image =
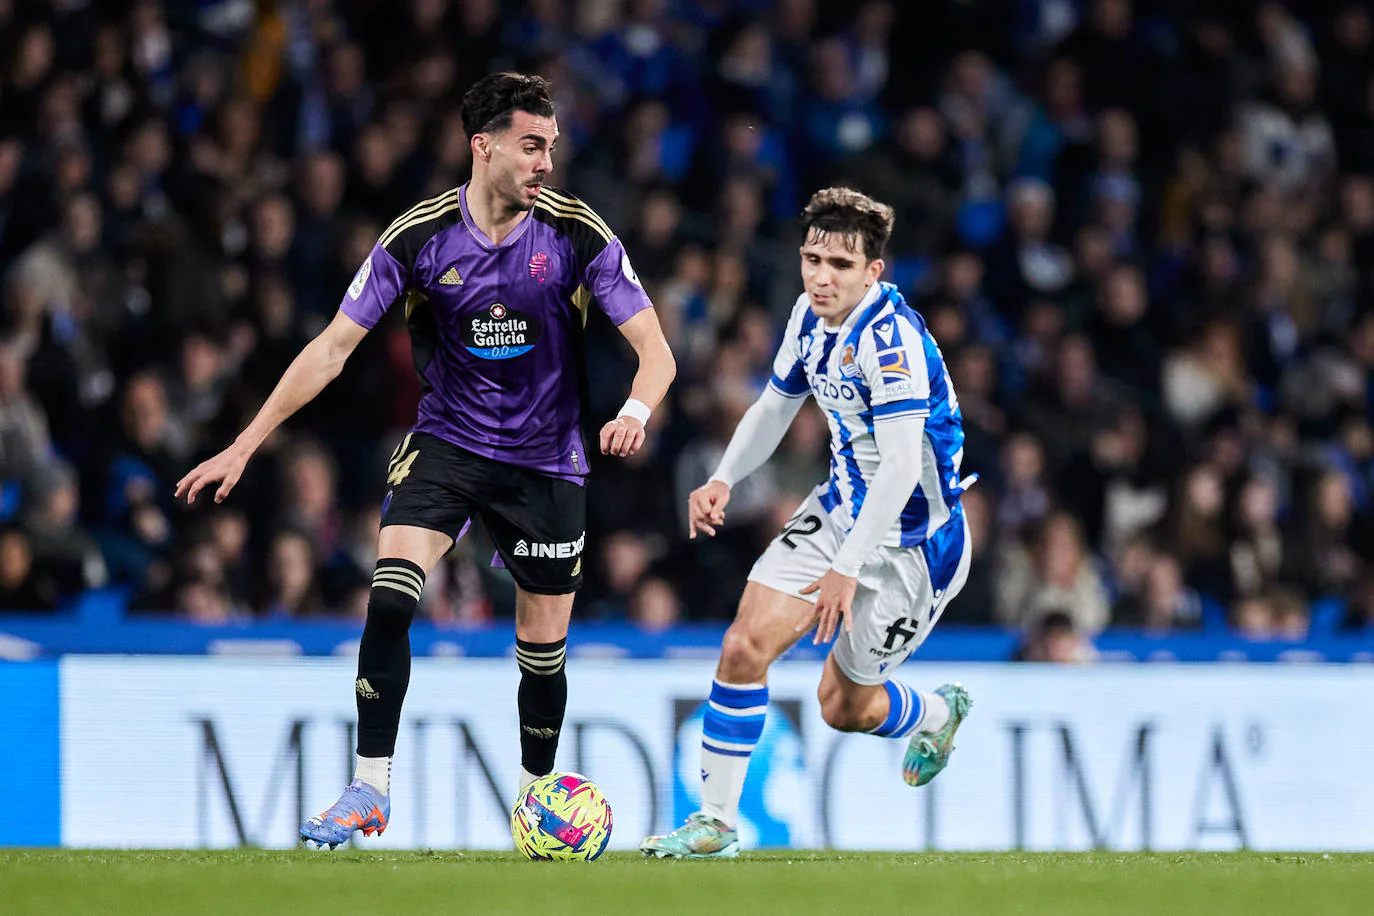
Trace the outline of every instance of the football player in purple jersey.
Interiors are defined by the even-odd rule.
[[[409,631],[427,574],[463,533],[472,515],[480,516],[517,585],[516,626],[522,766],[520,788],[552,770],[566,704],[565,643],[575,592],[582,582],[588,444],[582,440],[584,325],[593,304],[607,315],[634,348],[639,361],[629,397],[618,416],[603,425],[596,446],[603,455],[631,456],[644,444],[644,426],[676,374],[674,358],[620,240],[586,203],[548,184],[559,131],[548,83],[538,76],[498,72],[475,83],[463,98],[463,119],[474,161],[470,182],[412,206],[388,227],[357,272],[333,321],[295,359],[255,418],[227,449],[199,465],[178,483],[176,493],[191,502],[212,484],[216,503],[228,497],[254,452],[275,428],[318,394],[338,373],[363,336],[392,308],[404,309],[422,388],[417,420],[390,458],[376,565],[359,655],[356,688],[359,725],[355,777],[335,806],[301,826],[302,840],[316,848],[334,848],[358,830],[381,833],[389,815],[390,766],[410,672]]]

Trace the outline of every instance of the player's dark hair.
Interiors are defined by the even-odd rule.
[[[550,83],[541,76],[511,72],[498,72],[484,77],[471,86],[462,98],[462,117],[464,130],[469,139],[479,133],[498,131],[509,127],[517,110],[541,117],[554,117]]]
[[[802,213],[803,239],[809,238],[813,230],[820,237],[835,235],[842,239],[849,250],[854,251],[854,241],[861,241],[864,255],[869,262],[881,257],[891,234],[895,219],[894,209],[852,188],[834,187],[816,191]]]

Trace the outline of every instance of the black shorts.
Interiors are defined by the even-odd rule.
[[[501,557],[519,587],[530,593],[555,595],[575,592],[582,583],[586,509],[585,486],[497,462],[425,433],[408,434],[390,459],[387,476],[390,489],[382,506],[382,527],[405,524],[439,531],[457,538],[472,515],[480,516]]]

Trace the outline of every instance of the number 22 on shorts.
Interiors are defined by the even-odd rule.
[[[818,516],[809,514],[799,520],[795,519],[786,526],[780,535],[780,540],[790,549],[794,549],[798,546],[794,538],[797,537],[813,535],[821,529],[821,520]]]

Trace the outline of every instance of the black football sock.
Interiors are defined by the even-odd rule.
[[[566,638],[550,643],[536,643],[517,640],[517,661],[522,675],[518,693],[518,705],[521,733],[522,766],[530,775],[541,776],[552,772],[567,701],[567,680],[564,668],[566,642]]]
[[[411,662],[409,628],[417,610],[425,576],[420,566],[406,559],[389,558],[378,560],[370,595],[366,620],[359,651],[356,686],[358,717],[358,756],[371,758],[392,757],[395,748],[401,711],[410,678]]]

